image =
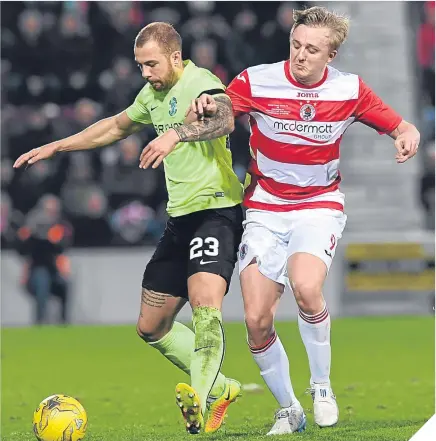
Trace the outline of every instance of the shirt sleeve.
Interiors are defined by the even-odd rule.
[[[388,134],[395,130],[402,121],[402,117],[386,104],[373,92],[371,88],[367,85],[359,77],[359,93],[357,105],[354,115],[358,121],[376,130],[381,134]]]
[[[235,77],[227,88],[226,93],[231,99],[235,116],[239,116],[246,113],[250,112],[252,108],[252,99],[250,83],[248,74],[246,70]]]
[[[205,69],[201,69],[201,71],[195,76],[191,82],[190,91],[192,88],[192,97],[198,97],[202,94],[205,93],[210,95],[223,94],[225,93],[225,87],[221,80],[209,71]]]
[[[129,106],[126,110],[127,115],[132,121],[144,124],[152,124],[152,119],[151,121],[150,113],[147,108],[145,102],[146,104],[146,91],[144,87],[137,96],[133,104]]]

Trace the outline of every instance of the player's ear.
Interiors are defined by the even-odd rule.
[[[180,51],[176,51],[171,54],[171,60],[174,67],[181,67],[183,62],[182,58],[181,53]]]
[[[329,57],[327,62],[330,63],[335,58],[337,54],[337,50],[334,50],[329,53]]]

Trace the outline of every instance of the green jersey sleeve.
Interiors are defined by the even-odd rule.
[[[144,124],[152,124],[152,119],[151,121],[150,113],[147,107],[147,103],[149,99],[149,88],[147,84],[139,93],[136,98],[133,104],[126,109],[126,112],[129,118],[133,121]]]

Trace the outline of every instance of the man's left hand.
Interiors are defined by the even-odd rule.
[[[140,156],[140,163],[139,167],[145,169],[152,165],[153,169],[157,168],[161,163],[165,157],[169,155],[180,141],[179,135],[177,133],[174,129],[171,129],[166,132],[162,134],[149,143],[143,150]]]
[[[420,138],[419,132],[416,130],[406,131],[398,135],[394,143],[395,147],[397,151],[396,157],[397,163],[403,163],[414,156],[417,152],[419,146]]]

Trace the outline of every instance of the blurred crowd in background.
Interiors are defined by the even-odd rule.
[[[426,214],[425,219],[427,220],[426,227],[433,230],[435,226],[435,1],[418,3],[420,8],[419,21],[416,39],[416,57],[417,61],[420,92],[418,95],[418,115],[420,119],[420,128],[422,136],[420,157],[422,162],[422,175],[420,188],[421,202]]]
[[[130,105],[144,83],[133,59],[133,43],[138,30],[152,21],[167,21],[174,25],[183,38],[183,56],[212,71],[226,84],[247,66],[279,61],[289,57],[289,32],[293,24],[292,10],[304,6],[299,2],[84,2],[9,2],[1,4],[1,67],[2,71],[1,110],[1,229],[2,247],[16,247],[19,229],[37,219],[47,219],[47,224],[59,223],[67,227],[70,237],[69,244],[77,247],[139,245],[155,243],[163,230],[166,219],[166,191],[162,167],[156,170],[139,170],[138,163],[139,152],[155,135],[153,126],[112,146],[97,150],[56,155],[53,160],[40,162],[24,171],[12,169],[12,164],[19,155],[31,149],[78,132],[99,119],[118,113]],[[434,67],[434,2],[416,3],[419,13],[409,23],[416,36],[415,52],[407,56],[416,61],[419,92],[416,105],[420,128],[423,132],[421,197],[423,209],[433,216],[427,227],[434,227],[434,192],[435,154],[434,111],[435,100]],[[242,180],[248,163],[248,128],[245,119],[239,119],[231,138],[235,171]],[[54,213],[50,208],[54,203],[58,208]]]

